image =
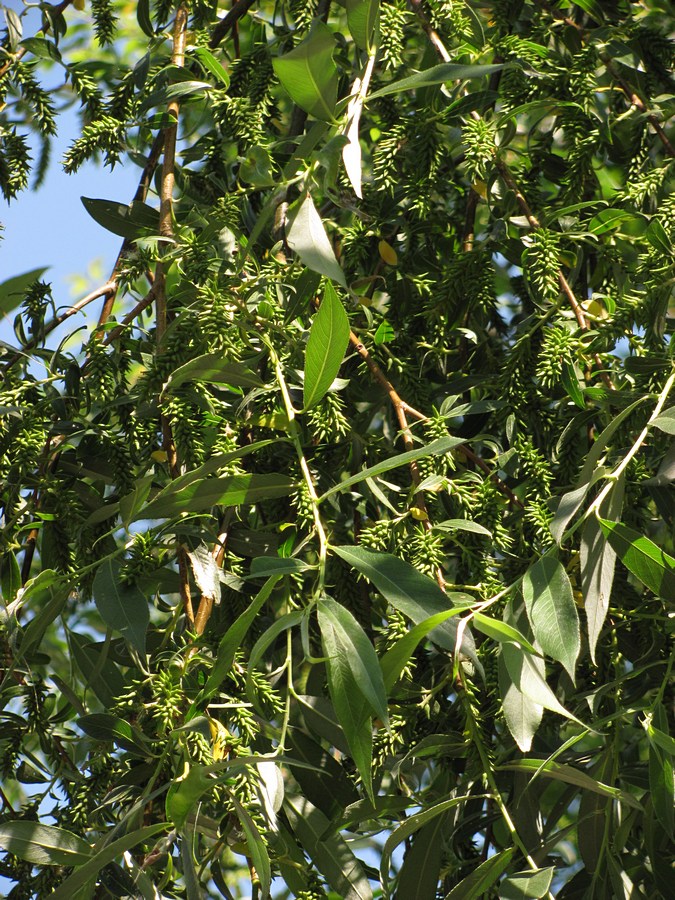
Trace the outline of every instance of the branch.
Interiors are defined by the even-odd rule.
[[[6,73],[14,64],[19,62],[28,51],[27,48],[22,46],[0,67],[0,78],[6,74]],[[61,15],[65,10],[74,0],[61,0],[63,1],[52,8],[52,13],[55,17]],[[46,33],[44,26],[36,33]]]
[[[249,11],[255,0],[239,0],[214,29],[209,42],[209,47],[214,50],[220,43],[231,29],[233,29],[239,20]]]
[[[444,45],[438,33],[432,26],[422,7],[422,0],[410,0],[410,5],[420,21],[422,27],[438,55],[445,63],[450,62],[451,57]]]

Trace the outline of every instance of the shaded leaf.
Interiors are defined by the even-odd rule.
[[[233,805],[246,839],[246,844],[250,858],[260,883],[260,900],[266,900],[269,896],[271,881],[271,865],[265,843],[256,825],[251,816],[238,800],[230,794],[230,801]]]
[[[342,627],[336,628],[333,619],[325,613],[319,619],[328,680],[328,687],[332,703],[339,723],[343,731],[352,757],[361,777],[368,796],[372,799],[373,795],[372,780],[372,725],[369,703],[364,694],[347,657],[343,643],[349,643]],[[357,655],[352,649],[353,658]],[[368,643],[373,654],[374,650]]]
[[[373,646],[360,625],[349,610],[329,598],[322,598],[317,605],[319,626],[323,637],[327,635],[326,642],[337,648],[337,652],[346,661],[355,677],[357,688],[370,705],[373,713],[381,719],[384,723],[388,723],[387,697],[382,672],[378,658]]]
[[[582,591],[587,622],[589,651],[593,662],[596,663],[596,646],[608,611],[615,570],[616,551],[607,541],[595,517],[591,515],[584,524],[580,544],[580,570]],[[602,513],[611,521],[616,521],[620,518],[625,483],[623,475],[611,492],[606,509]]]
[[[323,836],[329,831],[330,820],[307,800],[299,796],[287,797],[284,802],[284,807],[293,831],[319,871],[342,900],[372,900],[373,894],[367,877],[361,864],[342,837],[338,835]]]
[[[368,578],[389,603],[417,624],[437,613],[446,612],[453,600],[442,591],[436,582],[420,573],[411,565],[390,554],[376,552],[355,546],[332,547],[334,552]],[[457,622],[451,619],[435,628],[429,638],[443,648],[453,653],[457,650]],[[475,644],[467,628],[462,637],[461,651],[481,670],[475,651]]]
[[[226,632],[220,642],[215,662],[203,691],[204,699],[216,691],[231,668],[235,654],[258,613],[271,594],[280,577],[279,575],[273,575],[265,584],[258,593],[250,605],[235,621]]]
[[[530,720],[534,718],[537,705],[559,714],[585,727],[582,722],[564,708],[546,682],[544,670],[544,661],[523,649],[518,649],[515,645],[508,643],[503,643],[500,648],[509,678],[514,685],[534,704],[529,711]]]
[[[97,608],[106,625],[117,631],[136,648],[142,656],[145,652],[146,633],[149,622],[149,611],[148,602],[142,592],[136,586],[123,584],[121,578],[121,565],[119,561],[108,559],[103,561],[96,574],[93,585],[93,593]]]
[[[387,691],[391,691],[395,685],[404,669],[410,660],[418,645],[433,629],[439,626],[449,618],[462,612],[462,608],[458,607],[433,615],[416,625],[404,635],[400,637],[381,659],[381,667]]]
[[[396,896],[397,900],[427,900],[436,896],[443,853],[443,837],[447,827],[447,817],[441,815],[425,825],[417,832],[405,854],[397,879],[397,887]]]
[[[379,11],[379,0],[346,0],[348,27],[357,46],[368,53],[373,46],[373,39],[378,25]]]
[[[350,328],[346,312],[331,283],[327,281],[322,302],[312,324],[306,350],[305,357],[303,406],[308,409],[322,399],[337,376],[349,340]]]
[[[193,52],[204,69],[212,74],[221,85],[226,88],[229,86],[230,80],[229,74],[217,58],[205,47],[201,46],[195,48]]]
[[[535,637],[543,652],[552,658],[562,663],[573,681],[576,663],[580,650],[580,635],[578,614],[569,578],[562,564],[550,556],[543,556],[524,575],[522,585],[523,595],[528,616]]]
[[[147,841],[151,838],[167,829],[167,823],[159,823],[135,830],[104,846],[83,864],[79,865],[72,874],[68,877],[49,895],[54,900],[72,900],[74,893],[89,882],[102,868],[122,855],[128,850]]]
[[[151,756],[152,752],[142,735],[137,729],[125,720],[110,714],[93,714],[80,717],[77,721],[77,725],[83,732],[96,740],[103,741],[112,741],[122,748],[133,754],[144,757]]]
[[[531,871],[519,872],[509,876],[500,883],[500,900],[526,900],[530,898],[538,900],[548,894],[556,867],[548,867],[535,872]]]
[[[456,806],[466,803],[470,799],[485,799],[490,795],[475,795],[471,797],[467,796],[456,797],[436,803],[408,818],[389,835],[383,846],[380,865],[380,878],[383,889],[383,896],[388,897],[389,872],[392,853],[400,844],[429,822]]]
[[[83,196],[81,200],[86,210],[93,219],[106,230],[116,235],[130,239],[136,238],[146,234],[155,233],[158,229],[159,211],[140,201],[135,201],[127,205],[108,200],[88,198]]]
[[[586,772],[569,765],[557,763],[551,760],[528,758],[514,761],[497,767],[499,769],[528,772],[535,776],[548,778],[570,784],[585,790],[619,800],[633,808],[641,810],[642,806],[632,795],[620,789],[599,781]]]
[[[488,890],[499,878],[508,866],[514,853],[513,848],[509,848],[491,857],[483,862],[446,895],[445,900],[477,900],[485,895]]]
[[[671,435],[675,434],[675,407],[670,407],[661,413],[661,414],[651,421],[650,427],[656,427],[660,430]]]
[[[7,315],[22,303],[27,289],[47,271],[49,267],[39,267],[23,274],[15,276],[5,280],[0,283],[0,315]]]

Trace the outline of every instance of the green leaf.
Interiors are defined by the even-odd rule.
[[[649,754],[649,784],[652,802],[656,816],[672,842],[675,822],[675,810],[673,804],[675,781],[673,767],[673,751],[675,751],[675,742],[667,733],[669,726],[668,719],[664,708],[660,703],[655,703],[647,730],[650,739]]]
[[[500,900],[526,900],[530,898],[538,899],[547,896],[555,871],[555,867],[548,867],[535,872],[531,870],[515,873],[503,880],[500,884]]]
[[[109,708],[113,706],[115,699],[124,691],[124,680],[120,671],[112,660],[104,657],[105,647],[95,643],[85,636],[69,630],[68,639],[71,655],[84,680],[86,687],[91,689],[104,707]]]
[[[184,512],[198,513],[210,510],[215,506],[229,507],[252,504],[265,500],[288,496],[295,489],[295,482],[285,475],[269,473],[271,474],[248,474],[209,478],[185,485],[173,482],[135,516],[133,521],[143,519],[170,518]]]
[[[120,516],[126,528],[133,521],[135,517],[142,509],[149,495],[155,475],[151,473],[136,480],[132,491],[120,499],[118,504]],[[110,508],[106,504],[102,509],[107,510]]]
[[[522,585],[523,595],[528,616],[535,637],[543,652],[552,658],[562,663],[573,682],[576,663],[580,650],[580,638],[579,619],[570,581],[563,566],[558,560],[548,556],[543,556],[524,575]]]
[[[105,845],[92,857],[82,864],[49,895],[54,900],[73,900],[76,891],[88,883],[104,867],[134,847],[147,841],[159,833],[168,829],[167,823],[158,823],[153,825],[137,829],[110,843]]]
[[[665,229],[661,223],[657,218],[653,218],[646,230],[645,236],[655,249],[667,256],[672,256],[673,252],[672,242],[669,237]]]
[[[529,714],[530,721],[535,718],[536,706],[540,706],[567,718],[586,728],[582,722],[564,708],[546,682],[545,677],[544,660],[531,654],[525,650],[518,649],[514,644],[505,643],[500,646],[502,655],[510,681],[535,705],[530,707]],[[519,740],[514,733],[514,739]],[[522,730],[519,737],[522,738]]]
[[[150,14],[150,0],[138,0],[137,7],[137,20],[140,28],[145,35],[151,38],[154,36],[154,30]]]
[[[109,714],[92,714],[80,717],[77,722],[78,727],[86,734],[98,741],[111,741],[133,754],[143,757],[153,756],[152,752],[139,730],[124,720]]]
[[[312,567],[307,563],[302,560],[295,558],[282,558],[270,556],[263,556],[251,559],[250,573],[248,578],[266,578],[272,575],[296,574],[311,571]]]
[[[527,640],[519,630],[512,625],[502,621],[488,617],[478,611],[472,616],[472,620],[476,628],[484,634],[499,642],[509,642],[514,644],[527,650],[533,654],[537,654],[535,647]]]
[[[145,654],[146,633],[149,622],[149,607],[147,599],[137,587],[123,584],[120,576],[122,565],[116,560],[106,559],[101,565],[96,574],[93,585],[93,592],[97,608],[106,625],[117,631],[136,648],[141,655]]]
[[[546,759],[527,758],[518,760],[498,766],[497,770],[520,771],[548,778],[573,785],[585,791],[589,791],[618,800],[635,809],[641,810],[642,806],[632,795],[615,787],[600,782],[587,773],[571,766],[554,762]]]
[[[599,518],[600,527],[626,568],[656,595],[668,600],[675,600],[675,559],[667,554],[648,538],[639,534],[621,522],[610,522]]]
[[[335,39],[329,27],[316,18],[307,38],[294,49],[283,56],[273,59],[273,68],[283,87],[298,106],[310,115],[327,122],[332,122],[337,98],[338,74],[337,68],[333,60],[333,53],[335,49]]]
[[[347,314],[331,283],[327,281],[322,302],[312,324],[306,350],[305,358],[303,403],[306,410],[321,400],[330,387],[337,375],[349,341],[350,328]]]
[[[375,477],[400,466],[407,465],[413,461],[431,456],[443,455],[453,448],[466,443],[462,438],[446,436],[435,440],[426,446],[390,457],[382,462],[365,469],[334,486],[320,496],[319,503],[334,494],[354,485],[368,478]]]
[[[563,363],[561,371],[561,382],[566,392],[572,401],[581,409],[585,409],[586,405],[580,379],[574,366],[569,363]]]
[[[341,836],[329,834],[330,820],[307,800],[300,796],[285,797],[284,807],[293,831],[318,870],[323,875],[330,886],[342,900],[372,900],[373,895],[369,882],[362,865]]]
[[[603,470],[598,467],[599,461],[609,442],[621,424],[639,405],[645,401],[646,397],[642,397],[619,412],[612,420],[595,441],[587,455],[583,468],[576,487],[562,496],[550,526],[551,532],[557,543],[561,542],[568,523],[577,512],[584,500],[590,488],[603,474]]]
[[[81,200],[89,215],[100,225],[109,232],[128,239],[132,239],[157,232],[159,217],[159,211],[140,201],[134,201],[128,205],[121,204],[114,201],[88,198],[83,196]]]
[[[373,42],[378,24],[379,14],[379,0],[346,0],[348,27],[357,46],[368,53],[373,46]]]
[[[582,591],[587,622],[589,651],[592,661],[596,662],[595,654],[598,640],[607,615],[614,577],[616,554],[615,550],[607,541],[595,517],[591,515],[584,524],[580,544],[580,570]],[[625,481],[623,475],[611,492],[602,514],[611,521],[617,521],[620,517],[623,499]]]
[[[345,645],[352,644],[341,620],[336,628],[330,614],[323,614],[319,619],[327,672],[329,693],[339,723],[343,731],[352,757],[362,779],[367,795],[373,800],[372,775],[372,724],[368,700],[346,654]],[[352,659],[358,656],[358,652],[352,645],[351,650]],[[360,670],[366,669],[362,660],[359,666]],[[371,694],[379,691],[371,685]],[[381,695],[374,698],[379,706]],[[374,675],[371,670],[370,676],[374,685]],[[386,700],[385,696],[385,718],[386,714]],[[370,650],[375,654],[371,645]]]
[[[504,64],[482,65],[461,65],[449,63],[444,63],[391,83],[369,95],[366,102],[394,93],[418,89],[451,81],[472,79],[490,75],[504,68]]]
[[[544,706],[526,694],[510,675],[503,649],[498,658],[498,674],[499,690],[505,719],[509,730],[521,751],[525,753],[530,751],[533,738],[540,725],[543,715]],[[504,624],[517,630],[530,632],[530,628],[526,613],[522,605],[516,610],[511,600],[504,609]],[[522,646],[530,655],[531,665],[545,684],[545,662],[541,656]],[[521,648],[515,645],[511,648],[517,653]]]
[[[458,805],[464,804],[469,800],[487,799],[488,795],[478,795],[454,797],[431,805],[419,813],[409,817],[389,835],[383,846],[380,865],[380,878],[383,889],[383,896],[388,897],[389,874],[391,855],[398,845],[435,818]]]
[[[258,593],[250,605],[235,621],[226,632],[222,638],[219,645],[215,663],[202,693],[203,699],[209,698],[219,688],[223,680],[231,669],[235,654],[260,610],[271,594],[280,577],[279,575],[273,575],[265,584]]]
[[[332,547],[334,552],[368,578],[389,603],[417,624],[437,613],[446,612],[453,601],[440,588],[436,582],[420,573],[411,565],[390,554],[371,551],[357,546]],[[454,654],[457,649],[457,622],[451,619],[434,629],[429,638],[444,649]],[[467,628],[462,637],[461,651],[481,670],[475,651],[475,644]]]
[[[167,794],[165,805],[165,813],[168,820],[172,822],[177,829],[182,829],[191,811],[206,791],[216,786],[217,782],[213,778],[209,767],[201,765],[191,765],[186,777],[172,783]]]
[[[344,273],[337,261],[334,251],[310,194],[306,193],[289,209],[288,218],[289,223],[286,238],[289,246],[307,267],[333,280],[346,287],[346,281]]]
[[[655,427],[668,434],[675,435],[675,407],[670,407],[661,413],[661,414],[651,421],[650,427]]]
[[[33,821],[15,820],[0,824],[0,847],[22,859],[35,865],[77,866],[86,862],[91,858],[93,851],[91,846],[83,839],[74,833],[58,827],[43,825]]]
[[[39,574],[26,583],[22,597],[22,608],[36,607],[35,614],[26,627],[16,654],[16,659],[21,660],[37,645],[39,645],[47,629],[61,613],[71,592],[71,586],[69,581],[50,569],[44,569]]]
[[[9,278],[0,283],[0,315],[7,315],[22,303],[27,289],[47,271],[49,267],[39,267],[23,274]]]
[[[435,530],[443,532],[452,532],[458,530],[464,531],[491,538],[492,534],[488,529],[478,523],[468,519],[456,519],[452,518],[439,522],[435,522],[433,526]]]
[[[62,57],[58,48],[54,42],[41,37],[30,37],[23,39],[20,43],[27,51],[38,58],[47,59],[57,62],[62,62]]]
[[[262,387],[263,383],[258,374],[242,363],[229,361],[221,354],[215,353],[208,353],[194,358],[174,371],[171,375],[164,390],[169,391],[188,381],[200,381],[213,384],[221,384],[249,388]]]
[[[229,74],[217,58],[213,54],[210,50],[203,46],[201,47],[196,47],[193,52],[204,69],[212,74],[221,85],[226,88],[229,86],[230,80]]]
[[[0,594],[6,606],[15,599],[19,590],[22,586],[21,571],[15,553],[9,550],[5,550],[0,557]]]
[[[509,848],[489,858],[482,863],[445,896],[445,900],[478,900],[486,895],[487,891],[492,887],[509,865],[514,852],[513,848]]]
[[[420,828],[413,838],[407,849],[397,877],[397,897],[404,897],[408,900],[425,900],[437,896],[437,892],[443,853],[444,836],[447,832],[448,818],[447,814],[438,816],[433,820]]]
[[[602,210],[593,217],[589,222],[587,226],[587,231],[592,234],[598,237],[618,229],[621,224],[627,220],[634,220],[636,215],[625,210],[608,208]]]
[[[433,629],[439,626],[449,618],[462,612],[462,606],[433,615],[422,621],[401,637],[395,643],[382,657],[381,664],[385,687],[388,692],[392,690],[399,678],[403,670],[410,660],[418,645]]]
[[[379,345],[393,341],[395,337],[395,332],[392,326],[387,320],[383,320],[378,327],[373,337],[374,344]]]
[[[265,900],[269,897],[271,881],[271,865],[265,843],[256,825],[251,816],[236,798],[230,794],[230,802],[232,803],[246,838],[247,849],[252,863],[260,883],[260,900]]]
[[[356,682],[357,688],[369,704],[373,712],[384,724],[388,725],[387,697],[383,675],[377,655],[370,641],[361,627],[349,610],[329,598],[322,598],[317,605],[319,626],[326,645],[330,645],[349,666]]]

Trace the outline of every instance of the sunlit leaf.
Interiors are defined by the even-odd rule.
[[[669,600],[675,600],[675,559],[660,548],[646,536],[641,535],[621,522],[611,522],[599,519],[600,528],[617,554],[623,565],[656,595]]]
[[[523,595],[527,612],[535,638],[545,654],[556,660],[560,661],[574,681],[575,666],[580,650],[580,634],[578,614],[569,579],[562,564],[551,556],[543,556],[524,575],[522,585]]]
[[[315,19],[309,36],[293,50],[282,56],[273,58],[274,71],[281,83],[292,99],[298,106],[314,117],[328,122],[332,122],[337,96],[338,72],[333,59],[335,47],[335,39],[330,29],[320,19]]]
[[[349,340],[350,328],[346,312],[331,283],[327,281],[322,302],[312,324],[305,354],[305,371],[303,404],[306,410],[321,400],[330,387],[337,375]]]
[[[289,211],[289,224],[286,236],[288,245],[306,266],[346,287],[345,275],[337,261],[334,251],[310,194],[306,193]]]
[[[4,821],[0,826],[0,847],[19,858],[35,865],[76,866],[84,863],[91,858],[93,851],[92,847],[80,837],[64,829],[27,820]]]

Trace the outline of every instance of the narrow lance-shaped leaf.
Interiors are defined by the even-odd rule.
[[[626,568],[656,595],[668,600],[675,600],[675,559],[665,552],[652,541],[620,522],[610,522],[599,518],[600,527]]]
[[[332,122],[337,97],[338,73],[333,57],[335,46],[335,39],[329,27],[317,18],[314,23],[307,38],[290,52],[273,60],[274,71],[284,88],[299,107],[314,117],[328,122]]]
[[[15,820],[0,824],[0,847],[23,860],[38,865],[71,866],[81,865],[93,856],[92,847],[78,835],[64,829],[25,820]]]
[[[135,647],[140,654],[144,655],[146,633],[149,622],[148,600],[136,586],[123,584],[121,576],[121,565],[119,561],[107,559],[102,563],[94,579],[93,593],[97,608],[106,625],[117,631]]]
[[[288,245],[307,267],[333,280],[346,287],[345,275],[338,263],[322,222],[310,194],[306,193],[289,210],[289,225],[286,236]]]
[[[369,101],[393,93],[417,89],[456,80],[463,80],[490,75],[504,68],[504,64],[476,65],[461,65],[449,63],[443,63],[389,84],[368,96]]]
[[[521,751],[525,753],[530,751],[533,738],[542,720],[544,706],[525,692],[509,673],[507,662],[508,654],[516,654],[529,651],[524,645],[519,646],[511,645],[507,651],[505,643],[499,656],[498,665],[498,680],[503,712],[509,730]],[[504,625],[530,632],[526,614],[522,606],[517,613],[513,607],[513,603],[509,602],[504,611]],[[542,657],[530,655],[531,666],[537,673],[540,679],[545,683],[545,663]]]
[[[582,532],[580,548],[580,570],[582,590],[587,623],[589,649],[592,661],[596,661],[596,646],[608,611],[615,570],[616,551],[607,540],[594,516],[590,516],[585,523]],[[613,487],[604,516],[613,523],[619,519],[623,502],[624,482],[623,476]]]
[[[359,691],[368,702],[374,715],[378,716],[384,723],[388,723],[387,697],[381,668],[376,652],[364,631],[349,610],[329,598],[324,598],[318,602],[318,619],[321,632],[331,630],[331,642],[337,644],[340,653],[349,665],[354,676]]]
[[[370,580],[389,603],[417,624],[437,613],[446,611],[452,603],[452,598],[447,596],[433,580],[423,575],[409,564],[390,554],[377,552],[354,546],[340,546],[331,549]],[[430,639],[453,654],[459,648],[481,671],[480,663],[476,655],[473,639],[467,628],[463,633],[461,648],[457,647],[457,623],[453,618],[436,627],[430,634]]]
[[[378,26],[379,12],[379,0],[346,0],[348,26],[356,44],[361,49],[369,53],[376,41],[376,30]]]
[[[496,854],[483,862],[468,875],[454,888],[446,896],[445,900],[478,900],[484,896],[488,890],[499,878],[509,865],[514,852],[513,847]]]
[[[548,867],[534,872],[526,871],[515,873],[502,881],[500,885],[500,900],[526,900],[547,897],[556,867]]]
[[[337,375],[344,356],[350,333],[349,321],[346,312],[331,283],[327,282],[324,296],[311,328],[305,355],[304,408],[308,409],[322,399]]]
[[[522,586],[526,609],[534,635],[543,652],[552,658],[562,663],[573,680],[576,662],[580,651],[580,632],[578,615],[570,582],[563,566],[558,560],[546,555],[538,560],[524,575]]]
[[[343,731],[352,757],[361,777],[368,796],[373,800],[372,775],[372,723],[369,702],[362,691],[355,673],[352,668],[346,652],[349,641],[345,637],[344,632],[324,610],[324,614],[319,616],[324,654],[325,654],[329,693],[340,725]],[[352,649],[352,657],[357,655]]]

